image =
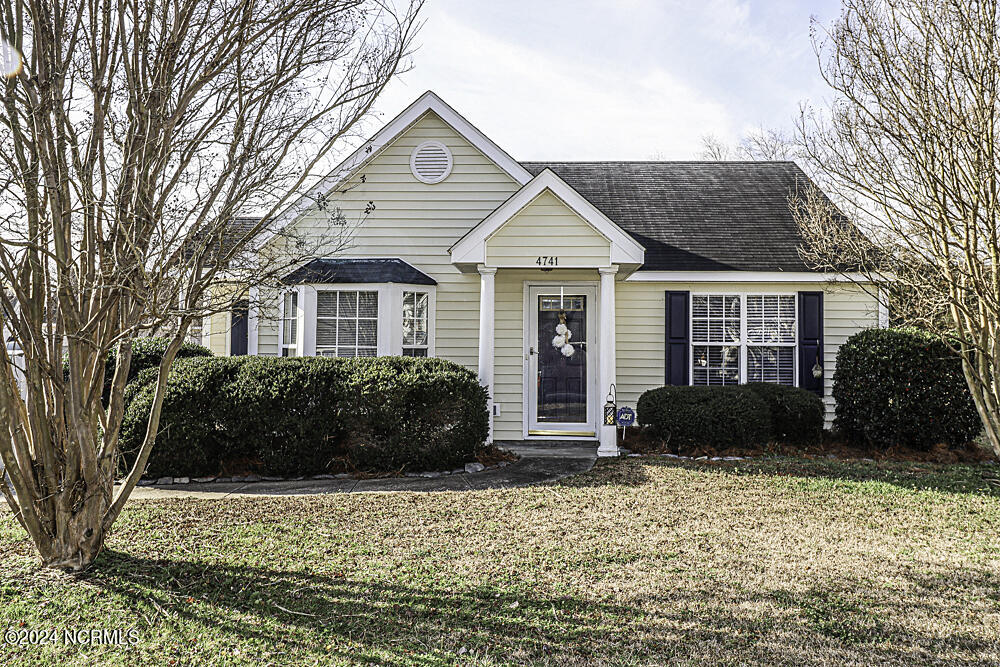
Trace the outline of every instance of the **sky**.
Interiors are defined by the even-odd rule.
[[[390,83],[376,107],[379,115],[372,127],[388,121],[427,89],[433,90],[517,160],[599,160],[698,159],[703,135],[713,135],[731,144],[755,127],[790,128],[801,101],[820,101],[827,93],[820,77],[810,38],[810,17],[827,25],[839,12],[838,0],[427,0],[412,69]]]

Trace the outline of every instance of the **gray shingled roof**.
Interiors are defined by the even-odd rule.
[[[773,271],[810,271],[799,257],[800,236],[789,206],[789,198],[811,181],[794,162],[521,162],[534,176],[548,167],[631,235],[646,248],[644,270]]]
[[[313,260],[286,276],[283,282],[287,284],[328,283],[398,283],[422,285],[437,285],[435,280],[399,258],[367,258],[361,259],[343,258]]]
[[[183,251],[184,259],[188,259],[196,252],[191,248],[197,248],[198,252],[205,250],[207,257],[207,262],[214,262],[216,257],[229,253],[235,244],[239,241],[258,224],[261,218],[257,217],[237,216],[228,222],[224,230],[214,228],[209,230],[217,236],[206,241],[207,232],[203,231],[194,234],[192,238],[185,242],[186,246]],[[208,246],[202,249],[203,244]]]

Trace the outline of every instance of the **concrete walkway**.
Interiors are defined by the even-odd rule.
[[[497,443],[522,457],[506,467],[493,468],[477,473],[459,473],[436,478],[410,478],[311,480],[244,483],[195,483],[146,487],[136,487],[129,500],[177,498],[190,498],[217,499],[235,495],[248,496],[275,496],[344,493],[410,491],[415,492],[462,491],[528,486],[551,483],[568,476],[584,473],[591,469],[596,459],[596,445],[585,445],[578,443],[548,443],[544,446],[509,443]]]

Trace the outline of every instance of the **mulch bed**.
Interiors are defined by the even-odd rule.
[[[346,473],[360,479],[374,479],[400,477],[404,475],[405,470],[362,471],[354,467],[346,457],[338,457],[332,461],[325,472],[329,474],[342,474]],[[219,477],[239,477],[263,473],[263,461],[247,458],[240,458],[223,462]],[[520,458],[516,455],[490,444],[478,450],[473,459],[488,468],[492,468],[502,463],[512,463]]]
[[[823,444],[811,447],[792,446],[773,443],[763,447],[734,447],[719,449],[707,446],[671,448],[662,440],[641,427],[629,427],[623,437],[619,435],[619,444],[635,453],[644,454],[670,453],[692,457],[712,457],[736,456],[743,457],[782,456],[794,456],[808,458],[831,458],[852,460],[900,461],[947,464],[976,464],[1000,461],[992,452],[974,443],[959,447],[951,447],[942,443],[928,450],[898,447],[883,451],[847,444],[829,432],[825,432]]]

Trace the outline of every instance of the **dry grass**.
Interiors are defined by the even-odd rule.
[[[0,664],[292,664],[495,664],[522,663],[580,664],[747,663],[822,664],[1000,664],[1000,509],[995,468],[896,464],[865,464],[788,459],[708,465],[632,459],[599,464],[592,473],[550,487],[446,494],[394,494],[134,503],[123,517],[97,568],[78,579],[37,572],[29,547],[8,516],[0,517],[0,626],[138,628],[140,640],[134,648],[0,647]]]

